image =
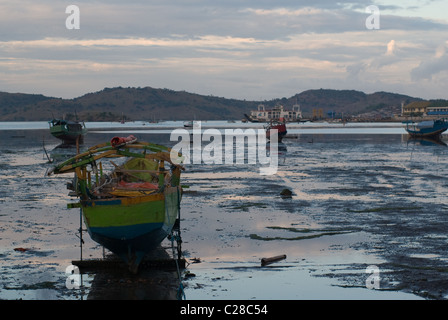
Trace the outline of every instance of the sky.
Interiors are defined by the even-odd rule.
[[[0,0],[0,91],[43,94],[51,97],[71,98],[117,86],[165,88],[221,97],[251,100],[267,100],[291,96],[309,89],[359,90],[368,93],[383,91],[404,94],[425,99],[448,99],[448,0],[421,0],[399,1],[374,0],[344,1],[321,0],[313,1],[291,0],[166,0],[160,1],[138,0],[81,0],[72,2],[56,0]],[[66,10],[71,5],[75,5],[80,11]]]

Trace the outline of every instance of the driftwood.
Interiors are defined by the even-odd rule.
[[[286,255],[278,255],[280,256],[276,256],[268,258],[262,258],[261,261],[261,266],[265,266],[282,260],[286,259]]]

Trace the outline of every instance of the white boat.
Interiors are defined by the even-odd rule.
[[[282,118],[287,122],[295,122],[299,121],[302,117],[300,106],[296,103],[292,108],[292,110],[285,110],[283,106],[279,105],[270,110],[266,110],[264,105],[260,104],[257,110],[252,110],[250,115],[244,114],[248,121],[253,122],[268,122]]]

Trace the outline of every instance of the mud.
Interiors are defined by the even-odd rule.
[[[402,134],[300,134],[295,139],[285,139],[278,174],[271,176],[259,176],[259,167],[252,165],[188,165],[184,177],[185,191],[181,208],[182,249],[188,264],[181,276],[186,299],[448,299],[448,224],[446,211],[447,169],[447,148],[442,145],[410,141]],[[80,256],[79,237],[79,211],[66,209],[68,199],[65,184],[72,176],[45,179],[45,172],[50,166],[42,147],[42,139],[51,156],[63,157],[73,151],[55,148],[59,144],[42,130],[1,131],[0,166],[2,181],[0,188],[0,299],[175,299],[179,286],[176,272],[162,270],[156,274],[132,276],[121,273],[96,272],[83,274],[83,289],[71,290],[66,287],[66,268]],[[84,235],[83,258],[101,258],[104,251],[86,236]],[[141,139],[172,144],[166,134],[137,133]],[[380,281],[373,290],[367,287],[369,265],[377,268]],[[97,143],[109,138],[111,133],[92,132],[87,135],[86,145]],[[261,267],[261,259],[285,254],[286,259],[265,267]],[[281,193],[286,189],[292,192],[286,197]]]
[[[194,197],[204,197],[221,209],[221,216],[215,220],[226,226],[215,230],[217,234],[227,233],[227,239],[219,250],[226,246],[243,247],[243,242],[253,241],[258,246],[241,249],[250,252],[239,260],[261,258],[260,251],[270,249],[264,255],[288,253],[289,266],[297,267],[297,271],[305,269],[314,277],[331,279],[331,286],[346,289],[334,297],[326,288],[316,298],[344,299],[352,297],[351,289],[366,289],[367,267],[374,265],[379,270],[380,281],[374,291],[379,295],[370,298],[390,299],[388,293],[395,292],[410,293],[414,298],[443,299],[448,298],[447,239],[448,225],[445,200],[447,165],[446,148],[437,144],[423,145],[416,141],[407,141],[406,137],[395,135],[361,137],[340,135],[314,135],[296,140],[286,140],[287,153],[278,175],[268,178],[240,172],[224,176],[214,168],[207,180],[204,167],[191,175],[196,184]],[[280,195],[286,187],[294,192],[291,199],[286,199]],[[244,217],[228,227],[227,221],[233,221],[235,215]],[[283,298],[300,296],[294,293],[278,294]],[[301,281],[291,276],[291,282],[300,286]],[[203,213],[198,219],[205,219]],[[358,298],[364,297],[365,291]]]

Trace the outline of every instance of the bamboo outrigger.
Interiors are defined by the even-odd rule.
[[[48,174],[75,173],[73,183],[68,184],[72,196],[79,197],[79,202],[68,204],[69,208],[81,207],[85,225],[92,239],[118,255],[128,264],[131,271],[137,272],[139,265],[146,253],[154,249],[158,245],[171,233],[178,218],[182,191],[180,182],[182,155],[174,153],[167,147],[151,143],[139,141],[131,135],[127,138],[115,138],[108,142],[94,146],[54,167]],[[119,158],[128,158],[121,166],[110,161],[114,168],[110,174],[104,174],[102,159]],[[165,166],[166,162],[171,166],[168,170]]]

